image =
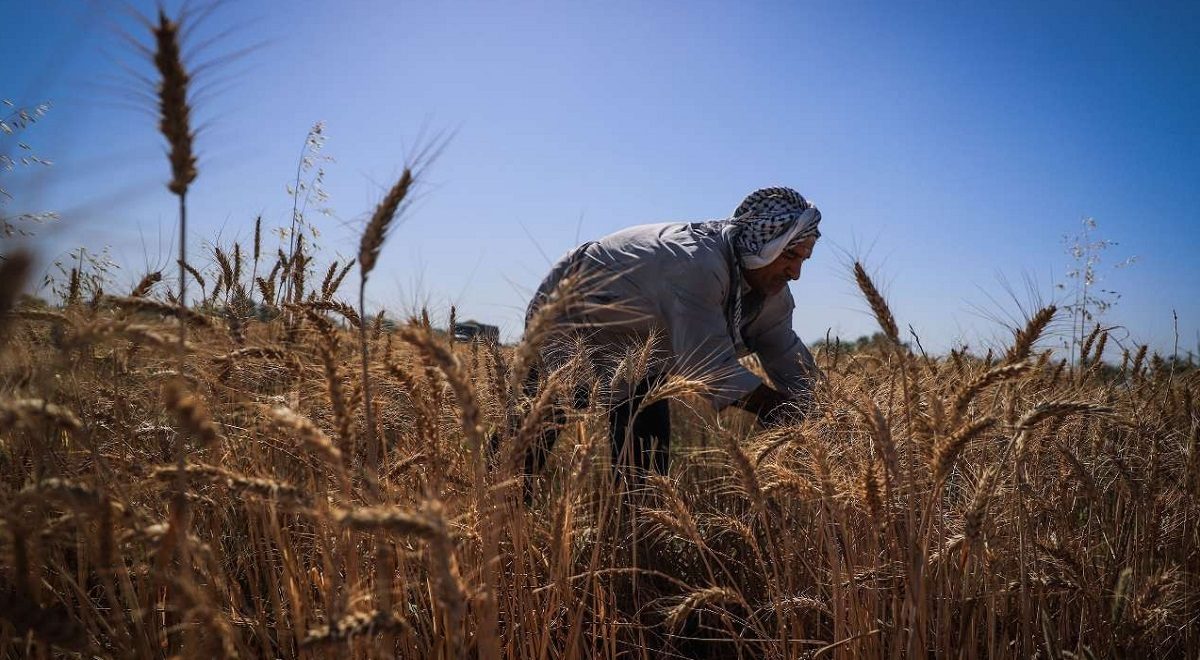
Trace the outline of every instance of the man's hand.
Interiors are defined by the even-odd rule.
[[[750,393],[734,404],[746,410],[755,414],[761,426],[768,428],[798,422],[803,418],[806,411],[801,408],[798,401],[762,383]]]

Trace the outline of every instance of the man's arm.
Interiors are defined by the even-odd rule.
[[[759,316],[752,325],[747,340],[748,346],[756,353],[763,368],[774,385],[793,398],[810,398],[814,382],[823,377],[808,349],[791,328],[794,304],[790,291],[784,291],[768,300]]]
[[[738,360],[724,312],[724,290],[729,285],[725,272],[700,273],[690,272],[672,279],[671,299],[663,302],[664,314],[677,364],[678,372],[705,381],[710,390],[710,402],[719,410],[738,401],[762,384],[762,379],[745,368]]]

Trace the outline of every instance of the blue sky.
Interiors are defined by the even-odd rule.
[[[209,91],[198,102],[200,173],[189,197],[193,249],[214,238],[249,240],[257,213],[273,226],[286,224],[292,204],[287,192],[306,131],[317,120],[326,122],[327,188],[334,217],[315,217],[327,254],[354,255],[362,219],[420,146],[439,134],[451,137],[426,175],[417,203],[386,246],[368,292],[372,303],[397,310],[423,300],[441,317],[454,302],[462,316],[498,323],[509,338],[519,335],[523,305],[551,261],[579,241],[643,222],[721,218],[757,186],[787,184],[819,203],[824,239],[794,288],[797,331],[809,341],[831,333],[850,338],[876,330],[847,273],[849,258],[861,257],[884,285],[901,326],[912,325],[926,346],[938,351],[964,342],[980,350],[1006,337],[1000,323],[1035,302],[1024,282],[1049,302],[1071,264],[1060,240],[1092,215],[1101,237],[1118,242],[1103,255],[1102,284],[1123,294],[1104,322],[1168,354],[1175,343],[1172,311],[1178,311],[1181,348],[1195,350],[1200,340],[1200,274],[1193,253],[1200,240],[1194,213],[1200,202],[1200,9],[1196,4],[1018,3],[789,3],[268,2],[248,0],[220,5],[192,36],[200,48],[194,63],[219,60],[197,78]],[[121,33],[146,41],[144,29],[114,2],[5,2],[0,96],[22,103],[53,101],[52,113],[21,137],[55,166],[3,177],[16,198],[5,210],[53,209],[64,213],[59,227],[43,230],[37,248],[49,259],[77,245],[112,247],[130,280],[168,259],[175,203],[165,189],[166,164],[149,103],[139,100],[128,70],[149,74]],[[1134,254],[1138,262],[1119,271],[1110,266]]]

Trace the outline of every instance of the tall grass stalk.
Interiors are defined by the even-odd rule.
[[[360,275],[359,300],[359,318],[366,318],[365,305],[365,291],[369,275],[375,266],[381,249],[414,181],[412,168],[405,168],[403,173],[379,203],[367,224],[361,239],[358,260]],[[362,375],[366,424],[367,466],[372,476],[377,477],[380,466],[380,446],[375,434],[373,408],[369,367],[369,346],[367,324],[359,322],[359,328]]]
[[[180,37],[181,25],[168,17],[160,7],[157,25],[152,29],[156,48],[152,59],[159,76],[158,90],[159,128],[167,142],[171,177],[167,187],[178,198],[178,231],[179,239],[178,304],[183,309],[187,304],[187,207],[186,200],[189,187],[197,175],[196,159],[193,152],[194,135],[190,121],[191,110],[188,99],[190,78],[182,59]],[[179,434],[176,438],[175,456],[177,473],[173,498],[172,526],[174,543],[186,558],[186,543],[179,542],[188,525],[185,470],[187,461],[186,434]],[[180,313],[178,328],[179,337],[177,371],[182,374],[185,370],[187,335],[187,319]]]

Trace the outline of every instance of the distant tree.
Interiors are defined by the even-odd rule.
[[[870,335],[862,335],[851,341],[844,340],[838,337],[829,340],[823,339],[814,342],[812,346],[814,349],[835,350],[840,352],[851,353],[871,349],[879,349],[891,345],[887,335],[882,332],[877,332]]]

